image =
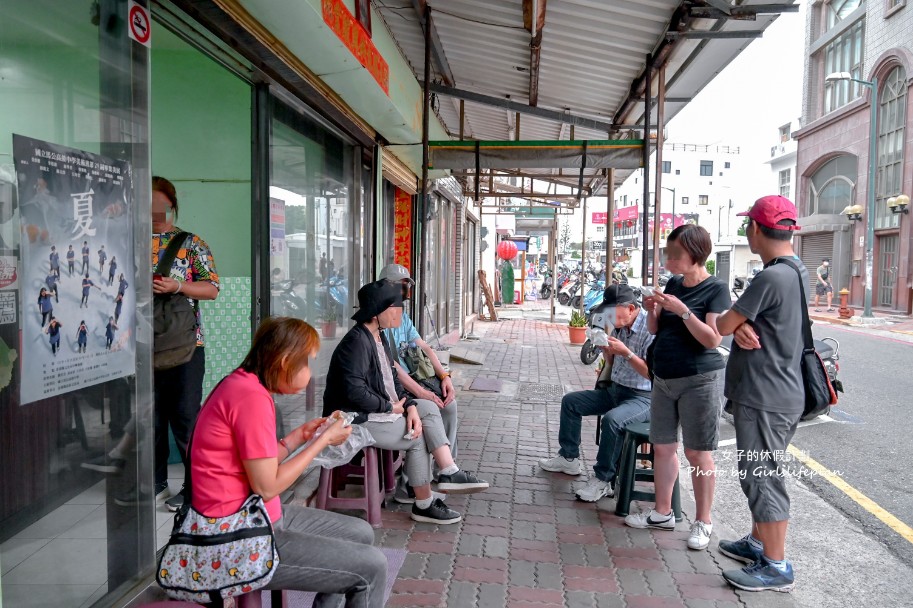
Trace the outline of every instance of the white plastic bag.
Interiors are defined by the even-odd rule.
[[[592,327],[587,329],[586,334],[587,338],[591,341],[594,346],[609,346],[608,336],[604,330],[597,327]]]
[[[326,446],[313,460],[311,466],[321,466],[328,469],[334,468],[349,463],[356,454],[364,448],[372,445],[376,442],[368,430],[360,425],[352,425],[352,432],[345,442],[336,446]],[[331,425],[336,423],[336,419],[330,416],[315,432],[312,438],[302,446],[302,450],[310,445]]]

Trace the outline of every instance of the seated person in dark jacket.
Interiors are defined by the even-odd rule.
[[[391,353],[381,330],[398,326],[402,319],[402,292],[400,286],[386,281],[376,281],[361,288],[358,293],[359,311],[351,318],[359,323],[343,337],[334,351],[329,368],[324,396],[324,411],[332,412],[338,409],[357,413],[355,424],[364,424],[375,440],[375,446],[382,449],[406,451],[405,464],[408,478],[416,497],[411,516],[413,520],[441,524],[457,523],[462,519],[460,514],[448,508],[442,500],[434,498],[431,489],[431,454],[439,468],[438,491],[452,493],[474,493],[488,488],[489,484],[458,468],[453,459],[438,407],[431,401],[410,398],[400,383],[394,370]]]

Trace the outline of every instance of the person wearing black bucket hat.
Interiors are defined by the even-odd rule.
[[[448,508],[440,498],[435,498],[431,490],[431,455],[439,468],[438,491],[459,494],[483,491],[490,486],[487,482],[477,479],[471,472],[460,470],[454,461],[438,407],[431,401],[410,398],[397,377],[393,365],[393,358],[383,330],[398,327],[402,320],[402,290],[400,286],[385,279],[364,285],[358,292],[359,309],[352,317],[358,324],[347,333],[336,348],[331,359],[324,396],[324,411],[332,412],[338,409],[357,413],[354,424],[362,424],[371,434],[378,449],[406,450],[405,469],[416,498],[411,514],[412,520],[440,524],[451,524],[461,521],[461,514]]]
[[[605,364],[600,373],[596,389],[568,393],[562,398],[559,431],[560,450],[557,456],[538,461],[543,470],[575,475],[583,474],[583,467],[579,459],[582,417],[594,415],[603,415],[597,459],[594,467],[595,479],[574,493],[580,501],[593,502],[614,495],[613,485],[616,477],[625,425],[649,420],[650,395],[651,387],[645,359],[647,350],[653,339],[647,328],[647,314],[639,306],[634,291],[628,285],[620,284],[606,287],[603,300],[591,313],[591,320],[601,319],[603,329],[610,334],[608,347],[602,347]]]

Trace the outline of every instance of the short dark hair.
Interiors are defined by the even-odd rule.
[[[758,227],[761,233],[768,239],[788,242],[792,240],[793,230],[774,229],[753,221]],[[787,226],[792,226],[796,224],[795,220],[786,219],[778,221],[776,225]]]
[[[667,238],[667,243],[673,241],[678,243],[690,257],[693,264],[704,265],[712,250],[712,240],[707,230],[701,226],[693,224],[684,224],[677,227],[671,232]]]
[[[239,368],[257,376],[264,387],[271,392],[277,392],[281,381],[286,381],[308,364],[308,357],[317,353],[320,343],[319,336],[314,328],[302,320],[290,317],[269,317],[262,322],[256,333],[250,350]],[[285,358],[285,367],[281,364]]]

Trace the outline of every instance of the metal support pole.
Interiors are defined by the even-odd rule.
[[[646,284],[648,271],[649,255],[649,181],[650,129],[645,127],[644,133],[642,157],[643,178],[642,249],[642,284]],[[644,125],[650,125],[650,117],[652,89],[652,55],[647,53],[645,70],[644,113]]]
[[[606,189],[607,187],[607,206],[606,229],[606,285],[610,284],[611,277],[611,273],[614,267],[614,241],[613,237],[614,225],[613,219],[615,206],[614,203],[614,169],[610,168],[607,171]]]
[[[652,260],[653,271],[652,276],[652,285],[657,287],[660,262],[661,211],[662,163],[662,154],[664,142],[663,126],[664,122],[665,87],[665,67],[661,66],[658,70],[657,119],[657,133],[655,158],[656,166],[656,173],[654,193],[653,251]]]
[[[583,314],[584,310],[583,296],[585,295],[586,283],[586,278],[587,244],[586,237],[587,215],[587,205],[588,199],[586,196],[583,200],[583,232],[581,256],[581,261],[580,284],[578,293],[579,297],[579,304],[578,308],[580,313]]]
[[[867,197],[865,247],[865,285],[863,318],[872,318],[873,277],[874,269],[873,255],[874,239],[874,226],[876,217],[875,196],[876,184],[875,184],[877,160],[878,108],[878,83],[877,78],[873,77],[870,83],[866,83],[871,89],[870,129],[869,134],[870,139],[867,184]]]
[[[422,169],[420,203],[417,218],[424,232],[428,204],[428,200],[429,130],[430,107],[431,57],[431,11],[430,6],[426,4],[424,12],[424,69],[423,92],[422,141]],[[425,269],[426,264],[420,263],[419,272],[420,280],[419,293],[420,299],[418,310],[423,310],[427,303],[425,292],[427,278]],[[423,329],[425,315],[418,315],[420,320],[419,331]],[[423,247],[421,254],[423,258],[429,254]],[[418,240],[422,240],[420,235]]]

